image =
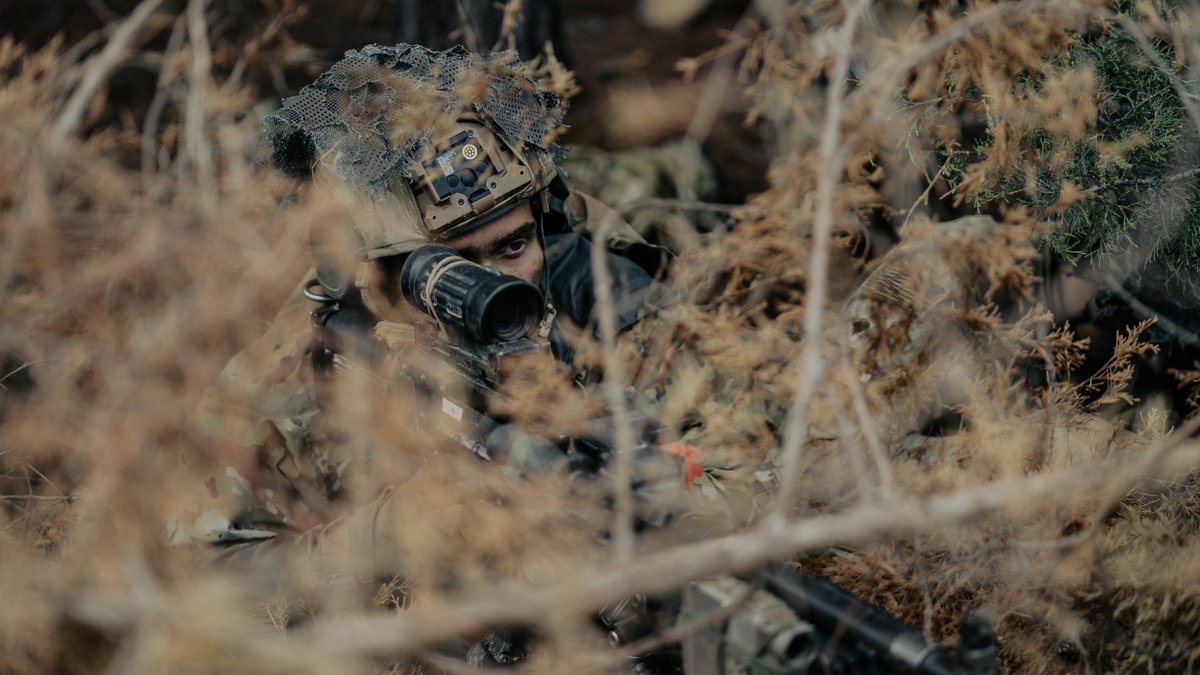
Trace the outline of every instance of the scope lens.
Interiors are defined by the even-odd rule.
[[[483,320],[485,332],[493,337],[493,341],[508,341],[524,337],[540,318],[543,302],[542,294],[531,284],[507,275],[500,275],[500,279],[506,279],[504,286],[497,287],[492,297],[486,301]]]
[[[544,305],[544,298],[537,287],[513,276],[500,274],[464,259],[448,246],[434,244],[423,247],[412,253],[403,265],[400,276],[401,292],[411,304],[474,341],[486,344],[523,338],[540,318]]]

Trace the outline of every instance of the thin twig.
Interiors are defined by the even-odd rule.
[[[1089,524],[1074,534],[1051,540],[1027,540],[1006,542],[1007,547],[1032,550],[1055,549],[1064,550],[1077,547],[1087,542],[1103,529],[1103,525],[1138,481],[1147,476],[1154,466],[1165,460],[1174,448],[1174,444],[1163,439],[1153,446],[1139,454],[1124,475],[1115,475],[1106,485],[1102,485],[1097,491],[1101,500]],[[1183,439],[1189,438],[1200,431],[1200,414],[1188,420],[1168,438]]]
[[[77,81],[75,75],[79,69],[75,67],[79,61],[94,48],[105,40],[111,32],[113,26],[105,26],[104,28],[93,32],[79,39],[68,49],[64,51],[61,57],[62,62],[69,67],[67,78],[68,82]]]
[[[1093,514],[1093,519],[1086,529],[1076,534],[1078,540],[1065,545],[1074,545],[1087,540],[1096,533],[1100,531],[1112,512],[1116,510],[1124,496],[1130,491],[1139,479],[1148,475],[1152,468],[1161,462],[1173,448],[1169,443],[1161,442],[1138,455],[1136,462],[1128,473],[1135,477],[1122,480],[1120,476],[1116,476],[1098,491],[1101,500],[1099,509]],[[1193,436],[1200,428],[1200,416],[1194,416],[1177,429],[1173,436],[1187,438]]]
[[[612,294],[612,281],[608,265],[606,244],[609,232],[616,224],[616,214],[612,213],[603,218],[594,232],[591,258],[596,305],[605,370],[602,386],[609,407],[613,415],[615,448],[611,460],[613,466],[614,514],[613,533],[614,553],[618,562],[628,562],[635,554],[634,525],[634,498],[631,487],[633,477],[632,454],[636,442],[624,396],[625,365],[618,350],[616,338],[617,331],[615,309]]]
[[[508,0],[503,4],[501,25],[497,39],[491,48],[492,52],[500,51],[506,41],[508,49],[516,49],[515,31],[519,28],[522,20],[522,0]]]
[[[924,558],[924,549],[920,535],[912,538],[914,558],[914,565],[923,600],[923,615],[922,630],[927,641],[932,644],[936,642],[933,632],[934,605],[930,589],[927,567]]]
[[[274,40],[281,33],[291,17],[290,11],[280,11],[273,16],[268,24],[254,39],[254,44],[264,45]],[[227,87],[235,87],[240,84],[248,65],[248,50],[243,50],[231,70],[226,82]]]
[[[711,133],[720,114],[727,104],[729,87],[733,83],[736,60],[731,52],[717,57],[714,61],[713,70],[706,79],[697,105],[685,133],[686,138],[698,143],[705,141]],[[749,7],[733,28],[726,43],[733,43],[736,38],[747,38],[742,33],[749,28],[753,20],[754,10]]]
[[[4,375],[3,377],[0,377],[0,389],[8,389],[4,384],[9,378],[14,376],[25,370],[35,362],[25,361],[20,365]]]
[[[115,69],[130,52],[135,38],[164,0],[143,0],[129,17],[114,31],[111,39],[101,52],[90,60],[85,76],[68,100],[52,129],[49,138],[52,144],[59,144],[80,129],[84,115],[95,94]]]
[[[736,60],[732,53],[716,58],[712,72],[706,77],[701,90],[701,94],[676,154],[680,170],[675,183],[680,196],[686,200],[696,200],[695,187],[703,159],[701,144],[707,140],[726,106],[735,75]],[[755,10],[750,6],[737,22],[728,41],[732,42],[734,36],[740,35],[750,24]]]
[[[472,52],[477,52],[481,51],[481,46],[479,42],[479,33],[476,27],[472,16],[462,0],[455,0],[456,7],[461,23],[460,30],[463,35],[463,42],[467,49]]]
[[[852,464],[849,468],[850,473],[856,480],[858,484],[858,495],[852,496],[848,491],[844,496],[852,500],[856,497],[861,500],[866,500],[878,495],[868,470],[865,455],[859,444],[850,445],[851,441],[856,441],[859,431],[851,423],[851,418],[846,415],[834,415],[837,427],[836,434],[843,442],[842,447]],[[803,464],[799,469],[803,473],[808,470],[808,466]],[[866,428],[860,418],[859,426]],[[856,370],[851,368],[846,371]]]
[[[691,82],[701,67],[707,64],[737,53],[745,49],[755,39],[755,35],[742,35],[731,29],[728,34],[724,43],[698,56],[682,59],[676,64],[676,69],[681,71],[683,82]],[[747,15],[751,12],[747,10]]]
[[[211,203],[214,183],[211,149],[205,134],[207,84],[212,64],[212,57],[208,39],[205,12],[207,0],[189,0],[186,14],[188,36],[191,46],[188,95],[183,117],[184,156],[196,170],[203,203]]]
[[[27,469],[33,473],[41,480],[52,488],[61,496],[66,497],[68,496],[47,476],[37,468],[31,464],[26,464]]]
[[[901,229],[906,226],[919,205],[928,203],[929,196],[934,186],[946,170],[956,153],[952,151],[944,163],[940,167],[929,183],[926,188],[908,210],[904,220],[901,225]]]
[[[875,428],[873,420],[868,408],[861,383],[854,375],[853,368],[843,344],[843,355],[845,367],[851,370],[848,381],[856,416],[865,441],[880,478],[880,491],[882,497],[890,497],[894,486],[894,481],[882,442]]]
[[[810,260],[807,276],[804,323],[804,344],[798,368],[799,381],[794,391],[786,423],[781,461],[780,487],[769,518],[763,521],[764,527],[781,528],[799,480],[799,467],[807,433],[810,403],[825,370],[821,355],[824,335],[822,325],[828,285],[829,258],[834,204],[841,177],[845,148],[839,144],[854,36],[859,20],[871,5],[867,0],[857,0],[848,10],[842,25],[830,39],[836,54],[819,148],[816,196],[816,214],[812,229]]]
[[[112,23],[120,20],[120,15],[118,14],[104,3],[103,0],[87,0],[88,7],[96,14],[96,16],[107,23]]]
[[[579,616],[581,620],[591,611],[615,599],[640,593],[657,594],[669,592],[688,582],[720,574],[742,572],[810,550],[877,540],[884,536],[933,532],[1005,509],[1019,509],[1050,496],[1059,499],[1089,495],[1099,487],[1136,480],[1145,463],[1137,458],[1131,461],[1101,460],[1050,473],[1007,479],[929,497],[908,496],[856,506],[841,512],[783,525],[771,531],[756,530],[679,547],[660,553],[642,556],[625,565],[600,564],[580,569],[567,580],[549,583],[513,583],[494,587],[488,594],[448,602],[433,608],[416,607],[400,615],[391,612],[359,617],[343,617],[313,633],[322,648],[378,654],[412,653],[491,625],[539,625],[549,617]],[[1200,444],[1192,443],[1179,447],[1188,434],[1176,432],[1152,451],[1161,462],[1157,473],[1177,474],[1193,471],[1200,462]]]
[[[184,35],[185,23],[181,16],[174,23],[164,54],[154,95],[147,109],[141,138],[142,166],[143,173],[149,174],[162,169],[162,166],[156,166],[159,146],[158,131],[162,113],[166,105],[172,76],[169,57],[180,49]]]
[[[1176,338],[1190,345],[1200,345],[1200,336],[1190,330],[1166,317],[1142,302],[1131,293],[1125,289],[1121,282],[1109,272],[1104,275],[1105,288],[1116,295],[1139,315],[1145,318],[1157,318],[1156,323],[1166,331],[1173,334]]]

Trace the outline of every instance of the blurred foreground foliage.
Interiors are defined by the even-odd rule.
[[[1194,10],[1140,3],[1117,10],[1102,2],[790,3],[762,1],[719,54],[683,62],[684,73],[701,77],[731,53],[754,102],[746,113],[774,142],[769,188],[734,211],[731,225],[705,234],[672,232],[681,249],[671,277],[685,299],[656,320],[629,372],[639,390],[657,392],[655,415],[690,426],[714,480],[686,500],[676,530],[643,540],[644,557],[704,537],[755,530],[783,484],[792,485],[784,511],[800,523],[895,499],[1077,472],[1080,481],[1030,504],[1016,498],[971,519],[888,523],[885,535],[825,532],[832,547],[790,551],[799,561],[948,641],[964,613],[983,607],[996,619],[1004,668],[1012,672],[1182,672],[1200,652],[1195,445],[1167,435],[1181,419],[1175,406],[1140,402],[1132,391],[1136,365],[1154,354],[1149,322],[1128,325],[1100,366],[1084,371],[1086,344],[1054,313],[1037,306],[1039,242],[1100,265],[1124,250],[1137,252],[1100,272],[1121,279],[1161,260],[1180,276],[1194,264],[1192,67],[1200,44]],[[503,580],[554,591],[621,565],[596,538],[560,526],[593,514],[562,481],[515,477],[412,440],[386,402],[364,400],[350,446],[372,447],[375,458],[352,473],[350,496],[329,505],[328,518],[343,515],[397,484],[411,516],[409,577],[373,585],[317,573],[300,548],[281,547],[241,564],[211,564],[207,550],[166,546],[164,514],[187,509],[185,484],[201,488],[213,468],[253,477],[255,458],[207,439],[191,415],[225,363],[259,337],[308,268],[307,232],[342,215],[256,161],[260,93],[241,79],[240,53],[264,67],[288,61],[299,48],[282,29],[303,5],[265,2],[262,26],[240,26],[253,45],[220,38],[221,5],[152,10],[112,53],[119,29],[80,53],[59,42],[31,53],[9,37],[0,46],[0,489],[1,672],[369,672],[437,662],[436,637],[477,637],[484,629],[456,603],[478,598],[485,616],[536,617],[540,648],[522,667],[538,673],[612,668],[612,653],[570,593],[505,603]],[[106,96],[105,81],[130,58],[159,69],[152,99],[135,111]],[[550,372],[513,394],[532,417],[579,410],[570,387]],[[372,641],[335,628],[357,616],[388,617],[417,617]],[[666,576],[612,593],[682,584],[689,579]],[[811,266],[828,235],[833,243],[828,268]],[[597,345],[584,345],[580,358],[599,360]]]

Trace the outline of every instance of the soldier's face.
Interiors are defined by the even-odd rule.
[[[481,265],[535,284],[539,281],[544,259],[544,253],[537,236],[537,227],[530,205],[526,203],[471,232],[446,240],[445,244],[457,250],[464,258]]]

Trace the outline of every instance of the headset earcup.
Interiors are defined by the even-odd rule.
[[[565,208],[567,198],[570,196],[570,189],[561,171],[556,171],[555,176],[541,195],[541,228],[543,236],[553,234],[559,234],[567,232],[567,220]]]

